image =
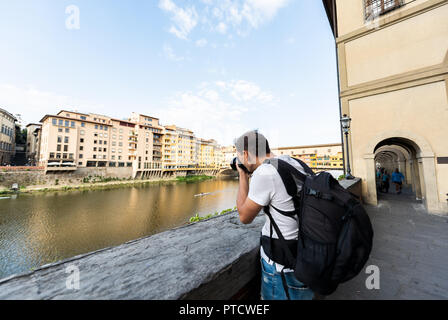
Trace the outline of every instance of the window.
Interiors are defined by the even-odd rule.
[[[71,127],[74,128],[75,128],[75,122],[73,121],[71,121]]]
[[[53,118],[52,120],[52,124],[55,125],[57,125],[57,119]]]
[[[63,120],[59,119],[58,123],[60,127],[61,126],[63,125]]]
[[[57,141],[58,143],[62,143],[62,137],[60,136],[58,136]]]
[[[85,120],[86,120],[86,117],[84,116],[80,116],[80,119]]]
[[[83,151],[84,150],[82,145],[81,147],[80,145],[80,149],[78,150]]]
[[[67,127],[65,130],[65,133],[69,133],[70,131],[69,127],[68,129]]]
[[[50,153],[50,159],[54,159],[55,157],[55,153]]]
[[[64,137],[64,143],[69,143],[69,137]]]
[[[68,150],[68,145],[64,145],[64,152],[67,152]]]
[[[80,143],[84,143],[84,138],[81,138],[80,141]]]
[[[63,129],[62,128],[58,128],[58,132],[61,133],[63,132]]]
[[[366,21],[377,17],[383,14],[385,14],[401,6],[403,1],[401,0],[364,0],[365,14],[365,19]]]
[[[83,121],[81,124],[81,127],[85,127],[85,123]]]
[[[65,122],[65,126],[68,127],[69,127],[70,122],[67,120]]]

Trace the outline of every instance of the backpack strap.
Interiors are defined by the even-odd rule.
[[[272,245],[272,228],[273,226],[278,236],[280,241],[280,245],[285,253],[287,261],[288,264],[286,266],[293,268],[295,264],[296,260],[293,256],[289,248],[286,243],[286,241],[281,232],[278,226],[274,220],[270,212],[269,207],[270,206],[265,206],[264,209],[265,213],[266,213],[270,220],[271,232],[270,239],[271,237],[271,247]],[[287,299],[290,300],[290,297],[288,288],[285,275],[284,272],[285,266],[284,266],[281,271],[282,284],[284,288]],[[275,257],[273,257],[274,259],[273,260],[275,261]]]
[[[309,167],[306,163],[299,159],[291,157],[293,159],[297,161],[302,167],[307,174],[311,175],[315,175],[314,171]]]
[[[288,194],[293,197],[297,195],[298,189],[297,191],[297,187],[296,178],[303,184],[305,181],[307,176],[301,172],[296,168],[287,162],[283,160],[276,158],[266,159],[264,163],[273,165],[277,170],[284,184]]]
[[[275,230],[280,241],[279,240],[280,245],[284,251],[286,256],[287,267],[294,268],[294,267],[296,260],[290,250],[283,235],[282,234],[277,224],[273,218],[271,212],[270,214],[269,206],[264,207],[265,214],[269,217],[271,224],[271,229],[273,225]],[[271,230],[271,240],[272,238],[272,228]]]

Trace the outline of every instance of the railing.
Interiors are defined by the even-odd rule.
[[[250,225],[241,225],[237,212],[232,212],[204,221],[195,223],[113,247],[100,250],[41,267],[22,275],[15,275],[0,281],[0,299],[127,299],[131,300],[166,299],[209,299],[213,300],[239,298],[246,293],[246,298],[259,299],[260,269],[260,231],[266,219],[263,214],[258,215]],[[80,290],[74,290],[67,286],[68,280],[73,279],[73,270],[78,270]],[[341,182],[345,188],[351,191],[361,186],[360,179]]]

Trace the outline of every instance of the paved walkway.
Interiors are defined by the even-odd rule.
[[[448,217],[429,215],[421,202],[417,202],[409,190],[404,190],[403,194],[397,196],[394,191],[388,194],[380,194],[378,207],[366,206],[374,228],[374,245],[370,259],[366,265],[377,265],[380,270],[380,290],[368,290],[365,285],[368,274],[363,272],[354,279],[340,286],[336,292],[326,299],[448,299]]]

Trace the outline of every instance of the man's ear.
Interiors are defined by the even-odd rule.
[[[244,161],[245,163],[249,163],[249,155],[248,151],[243,151],[244,155]]]

